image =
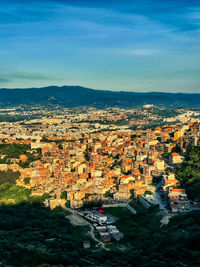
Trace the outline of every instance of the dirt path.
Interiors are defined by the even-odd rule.
[[[102,249],[107,250],[111,250],[105,247],[105,243],[104,243],[95,237],[94,229],[92,225],[90,223],[90,231],[88,233],[92,238],[94,240],[99,244]]]
[[[78,215],[76,211],[70,208],[67,208],[64,204],[60,206],[62,207],[62,208],[67,211],[71,213],[70,215],[64,216],[69,219],[72,225],[77,226],[90,226],[90,223],[82,217],[79,215]]]

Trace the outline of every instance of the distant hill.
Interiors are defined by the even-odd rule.
[[[68,107],[83,106],[85,105],[99,107],[113,106],[126,107],[137,107],[146,104],[153,104],[157,106],[162,106],[170,108],[185,107],[191,107],[200,106],[200,94],[196,94],[176,93],[175,94],[169,93],[154,92],[146,93],[124,92],[117,92],[101,90],[95,90],[78,86],[64,86],[60,87],[54,86],[47,87],[40,88],[20,89],[0,89],[0,102],[1,106],[6,106],[22,104],[30,105],[33,104],[40,104],[44,105],[51,104],[59,104]]]

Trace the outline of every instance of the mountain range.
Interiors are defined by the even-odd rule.
[[[105,107],[111,106],[116,106],[125,108],[138,107],[147,104],[152,104],[161,107],[171,108],[186,107],[195,107],[200,106],[200,94],[174,93],[151,92],[147,93],[127,92],[122,91],[114,92],[115,91],[97,90],[91,89],[79,86],[64,86],[60,87],[56,86],[50,86],[46,87],[39,88],[19,89],[6,89],[4,88],[0,89],[0,106],[8,106],[24,104],[28,105],[32,105],[39,104],[44,105],[53,104],[58,105],[62,105],[66,107],[84,106]]]

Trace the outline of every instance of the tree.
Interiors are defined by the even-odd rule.
[[[180,165],[176,167],[175,173],[176,177],[179,181],[181,187],[185,188],[189,198],[200,202],[200,162],[200,147],[192,147],[191,145],[187,147],[187,149],[185,155],[184,155],[186,160]]]
[[[60,144],[59,143],[58,148],[62,150],[63,148],[62,144]]]
[[[105,192],[104,197],[107,198],[113,198],[113,194],[112,193],[111,194],[109,190]]]
[[[91,149],[89,149],[88,145],[85,151],[85,157],[86,161],[89,161],[90,159],[90,155]]]
[[[133,140],[138,136],[136,134],[132,134],[131,136],[131,140]]]
[[[135,193],[134,189],[131,189],[130,192],[130,196],[131,194],[130,198],[133,199],[135,198]]]
[[[150,191],[145,191],[145,194],[147,195],[151,195],[154,194]]]
[[[67,197],[67,192],[65,191],[63,191],[60,196],[61,199],[65,199],[66,201]]]
[[[25,185],[30,184],[30,178],[24,178],[24,180],[23,180]]]
[[[171,149],[173,150],[170,152],[175,153],[181,154],[182,152],[181,147],[178,145],[177,145],[173,148]]]
[[[9,169],[6,171],[0,171],[0,185],[9,182],[7,183],[14,184],[15,184],[17,179],[19,178],[20,174],[20,172],[19,171],[15,172]]]

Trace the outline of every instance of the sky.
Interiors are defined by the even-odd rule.
[[[148,91],[200,93],[200,0],[59,0],[29,0],[0,0],[0,88],[20,88],[39,87],[51,85],[78,85],[90,88],[118,91],[150,92]]]

